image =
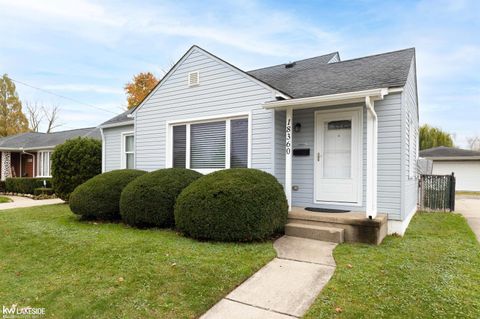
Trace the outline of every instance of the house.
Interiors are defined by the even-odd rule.
[[[47,133],[29,132],[0,138],[1,166],[1,181],[9,177],[51,177],[50,168],[51,163],[50,158],[51,154],[56,146],[63,143],[69,139],[80,137],[89,137],[101,140],[100,129],[96,128],[84,128],[72,130],[62,131],[51,133]]]
[[[420,151],[420,157],[433,161],[433,167],[432,174],[437,175],[448,175],[454,173],[456,180],[456,191],[480,191],[480,151],[467,150],[451,147],[441,146]]]
[[[338,52],[284,64],[267,67],[246,72],[197,46],[192,46],[164,77],[139,106],[102,124],[103,148],[103,172],[121,168],[135,168],[149,171],[171,167],[184,167],[207,173],[223,168],[246,167],[263,170],[274,175],[284,187],[292,213],[306,210],[351,211],[352,215],[331,214],[338,216],[352,216],[360,212],[361,224],[367,220],[388,219],[388,232],[403,234],[417,208],[418,104],[415,59],[415,49],[408,49],[342,61]],[[311,218],[326,215],[319,212]]]

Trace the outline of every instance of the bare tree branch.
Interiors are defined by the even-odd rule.
[[[46,133],[50,133],[56,128],[60,127],[62,124],[58,123],[60,109],[58,105],[54,105],[51,107],[47,107],[43,106],[42,109],[45,117],[47,121],[47,128]]]
[[[42,109],[41,105],[40,107],[37,102],[31,103],[32,102],[27,102],[25,103],[27,110],[27,115],[30,128],[31,132],[38,132],[40,127],[40,124],[43,118],[42,113],[41,115]]]
[[[472,150],[480,151],[480,136],[476,136],[468,138],[467,137],[467,141],[469,145],[469,148]]]

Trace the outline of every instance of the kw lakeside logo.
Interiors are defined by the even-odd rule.
[[[42,316],[45,315],[45,308],[34,308],[29,306],[25,307],[19,307],[15,304],[14,304],[9,307],[4,305],[3,304],[2,309],[3,319],[11,319],[30,318],[34,318],[38,316]]]

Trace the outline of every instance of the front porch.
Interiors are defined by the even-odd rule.
[[[387,234],[387,214],[379,214],[374,218],[370,219],[365,217],[365,212],[354,211],[342,213],[332,213],[314,212],[308,211],[302,207],[292,207],[289,212],[288,217],[288,222],[285,229],[286,235],[339,243],[346,242],[357,242],[373,244],[377,245],[381,243]]]
[[[1,180],[11,177],[35,177],[35,160],[36,154],[16,151],[0,151],[0,164]]]

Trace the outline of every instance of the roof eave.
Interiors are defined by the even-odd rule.
[[[117,123],[105,124],[100,125],[99,128],[103,129],[106,128],[110,128],[123,126],[132,125],[134,124],[134,122],[133,118],[126,121],[118,122]]]
[[[301,98],[277,101],[272,101],[264,103],[263,106],[266,109],[276,109],[280,110],[288,107],[301,108],[321,106],[344,104],[362,102],[364,102],[366,97],[369,97],[373,100],[381,100],[386,95],[390,93],[400,92],[401,88],[396,88],[390,91],[387,87],[367,90],[357,91],[342,93]]]

